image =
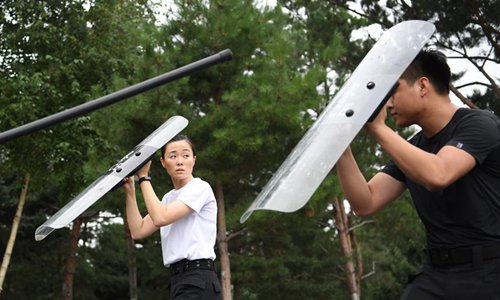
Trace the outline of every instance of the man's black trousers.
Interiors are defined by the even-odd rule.
[[[401,300],[471,300],[475,299],[480,300],[500,300],[500,258],[473,263],[450,266],[432,266],[430,262],[426,263],[420,272],[413,276],[410,276],[409,281]]]

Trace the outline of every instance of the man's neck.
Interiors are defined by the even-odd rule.
[[[425,137],[431,137],[439,132],[449,123],[456,111],[457,111],[458,107],[453,104],[449,100],[449,97],[446,97],[448,100],[444,99],[436,99],[434,105],[429,106],[417,124],[421,126]]]

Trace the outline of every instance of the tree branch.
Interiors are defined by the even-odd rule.
[[[490,88],[496,93],[499,98],[500,96],[500,90],[494,79],[485,71],[483,67],[479,66],[474,60],[471,60],[469,59],[470,62],[483,74],[490,83]],[[468,57],[466,58],[468,59]]]
[[[441,45],[445,48],[460,54],[465,58],[469,60],[471,64],[475,66],[486,78],[490,83],[491,84],[490,86],[497,96],[500,97],[500,90],[495,80],[479,65],[478,65],[474,59],[472,59],[468,56],[466,48],[462,41],[462,40],[458,34],[456,34],[456,36],[464,52],[462,53],[457,50],[450,47],[439,42],[436,42]],[[465,103],[469,105],[468,103],[464,102],[465,97],[462,96],[462,98],[456,93],[459,91],[455,89],[454,93]]]
[[[494,59],[487,56],[470,56],[467,58],[477,60],[483,60],[484,62],[488,61],[496,63],[500,63],[500,61],[498,61]],[[447,56],[448,59],[464,59],[464,56]]]
[[[450,85],[450,90],[465,104],[471,108],[475,109],[479,109],[480,108],[469,99],[464,96],[459,92],[457,88],[455,88],[451,83]]]
[[[229,241],[233,238],[239,235],[241,235],[246,232],[247,228],[244,228],[240,230],[232,233],[227,236],[226,239],[228,241]]]
[[[375,262],[372,262],[372,271],[371,271],[368,273],[362,276],[361,278],[364,279],[373,275],[376,273],[375,268]]]
[[[463,56],[468,58],[467,49],[460,36],[459,33],[456,33],[455,35],[457,38],[459,43],[462,48],[463,52]]]
[[[375,24],[377,24],[381,25],[383,29],[386,29],[391,26],[390,24],[386,24],[377,19],[370,16],[362,12],[349,8],[349,6],[343,2],[346,2],[344,1],[337,1],[339,0],[335,1],[335,4],[357,15],[366,19]]]
[[[476,82],[471,82],[464,84],[463,84],[459,86],[455,86],[456,89],[458,89],[469,86],[474,85],[480,85],[485,86],[489,88],[490,88],[492,87],[488,84],[482,82],[474,81]]]
[[[347,229],[347,233],[348,233],[353,230],[362,226],[363,226],[368,223],[372,223],[375,221],[371,220],[364,220],[364,221]]]
[[[500,53],[500,46],[493,36],[495,35],[499,35],[500,31],[496,29],[485,21],[483,17],[476,11],[475,13],[474,13],[477,19],[477,24],[480,26],[484,33],[487,39],[490,43],[495,49],[497,53]]]

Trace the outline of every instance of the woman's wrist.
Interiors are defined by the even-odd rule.
[[[139,186],[142,182],[147,181],[151,182],[151,177],[147,176],[141,176],[143,177],[139,177],[138,182]]]

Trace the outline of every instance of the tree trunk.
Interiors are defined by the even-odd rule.
[[[76,266],[76,255],[78,244],[79,237],[81,229],[81,225],[83,221],[82,217],[80,215],[73,223],[73,227],[71,232],[70,245],[70,249],[66,263],[64,269],[64,274],[62,290],[62,300],[69,300],[73,299],[73,285],[74,277]]]
[[[226,225],[225,210],[223,189],[222,182],[218,181],[217,180],[216,185],[215,194],[217,203],[218,211],[217,217],[218,221],[217,228],[217,237],[219,253],[219,257],[221,265],[221,273],[222,295],[223,300],[232,300],[231,285],[231,275],[229,254],[228,247],[228,238],[226,232]]]
[[[137,278],[137,274],[136,261],[134,253],[135,245],[134,241],[131,236],[126,216],[124,219],[124,227],[125,235],[127,242],[128,263],[129,275],[129,295],[131,300],[137,300],[138,298]]]
[[[233,282],[233,300],[239,300],[240,296],[239,297],[240,293],[239,288],[240,286],[237,282]]]
[[[23,186],[20,195],[17,209],[14,218],[10,236],[7,245],[4,255],[1,267],[0,268],[0,296],[3,289],[3,284],[6,274],[12,253],[18,230],[26,198],[28,188],[30,180],[30,173],[26,173]]]
[[[357,288],[359,297],[361,297],[361,284],[363,273],[363,263],[361,253],[361,249],[354,232],[354,230],[352,230],[353,226],[352,218],[348,218],[348,222],[349,226],[350,229],[349,234],[352,244],[353,250],[356,254],[356,262],[357,269],[356,274],[357,284]]]
[[[335,210],[334,208],[334,217],[336,225],[338,231],[342,254],[346,257],[345,269],[346,281],[348,290],[352,300],[359,300],[359,293],[357,279],[357,275],[355,269],[352,253],[352,245],[349,234],[348,229],[348,218],[344,208],[343,201],[336,198],[334,201]]]

